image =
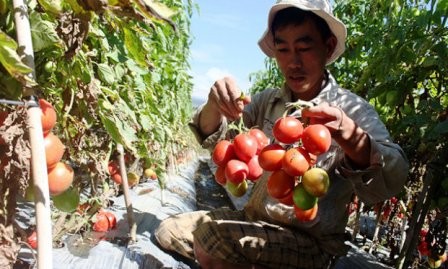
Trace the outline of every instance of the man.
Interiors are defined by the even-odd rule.
[[[164,220],[155,235],[162,246],[198,260],[202,268],[328,268],[333,258],[346,254],[348,248],[344,243],[344,233],[348,218],[346,208],[354,192],[365,203],[371,204],[387,199],[402,190],[408,171],[408,163],[400,147],[392,142],[386,129],[372,106],[362,98],[340,87],[325,68],[343,53],[346,34],[346,29],[343,23],[333,16],[327,0],[283,0],[272,6],[269,15],[267,30],[259,41],[259,46],[266,55],[275,58],[285,78],[285,84],[282,89],[267,89],[253,96],[252,100],[240,100],[240,91],[231,78],[220,79],[212,86],[207,102],[199,108],[191,124],[200,142],[204,147],[212,149],[216,142],[226,136],[228,123],[242,117],[247,127],[257,126],[272,138],[272,125],[284,112],[286,103],[300,100],[309,101],[317,105],[297,112],[304,119],[324,124],[331,132],[333,141],[329,151],[319,156],[317,166],[325,169],[330,177],[330,187],[326,195],[320,198],[318,204],[318,216],[310,222],[300,222],[295,217],[293,208],[278,202],[269,196],[266,187],[268,172],[256,183],[247,204],[242,211],[216,210],[209,212],[203,211],[180,214]]]

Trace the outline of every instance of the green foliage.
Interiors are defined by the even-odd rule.
[[[171,144],[179,144],[179,152],[187,147],[190,134],[186,125],[192,110],[191,100],[192,80],[188,72],[189,66],[188,61],[191,39],[189,31],[193,5],[191,1],[172,0],[156,1],[108,1],[40,0],[29,3],[29,13],[32,35],[36,75],[35,80],[39,96],[48,100],[54,105],[58,113],[58,121],[55,131],[67,147],[67,158],[77,165],[82,172],[88,173],[102,181],[105,177],[108,161],[113,144],[120,143],[137,158],[157,165],[159,174],[164,171],[168,154],[173,154]],[[0,1],[0,88],[0,98],[16,100],[21,98],[23,85],[32,83],[27,75],[32,70],[21,62],[17,53],[12,8],[8,2]],[[96,165],[99,160],[102,165]]]
[[[282,86],[284,82],[283,76],[277,65],[276,61],[272,58],[265,58],[265,70],[260,71],[251,73],[249,79],[254,82],[250,90],[250,94],[254,94],[268,88],[278,88]]]

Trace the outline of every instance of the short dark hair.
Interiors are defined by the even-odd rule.
[[[310,11],[308,11],[293,7],[289,7],[281,10],[277,12],[272,22],[271,27],[272,34],[275,36],[275,32],[280,28],[289,25],[300,25],[309,19],[313,21],[318,29],[324,41],[331,37],[333,34],[328,25],[326,21],[314,13]]]

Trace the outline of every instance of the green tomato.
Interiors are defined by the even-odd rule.
[[[44,68],[44,70],[48,73],[53,73],[56,69],[56,64],[52,61],[47,61],[49,62],[45,63]]]

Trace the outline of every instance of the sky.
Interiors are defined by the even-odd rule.
[[[233,77],[242,91],[247,92],[250,87],[249,74],[264,69],[264,62],[266,57],[256,44],[266,29],[268,12],[275,0],[229,0],[225,1],[195,0],[199,7],[194,13],[191,22],[192,43],[190,48],[191,52],[191,73],[193,77],[194,89],[192,95],[193,99],[206,99],[211,87],[216,80],[228,76]]]

